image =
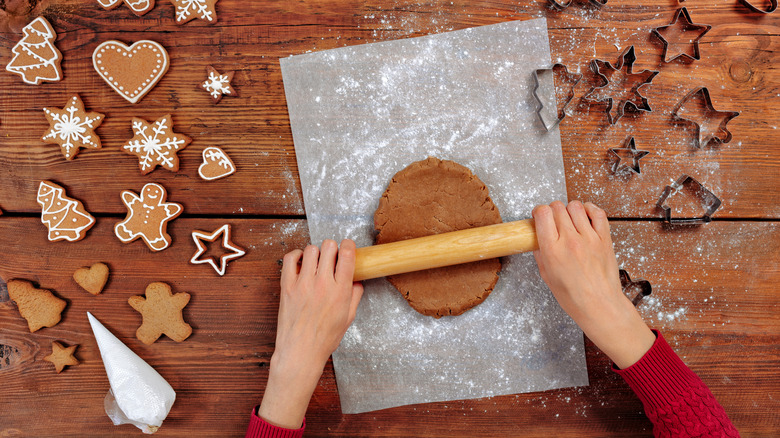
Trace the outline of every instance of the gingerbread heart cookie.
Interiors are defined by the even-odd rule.
[[[62,77],[61,66],[62,54],[54,44],[57,35],[50,23],[43,17],[38,17],[23,28],[24,37],[11,49],[14,56],[6,67],[8,71],[20,75],[25,83],[37,85],[44,81],[59,81]]]
[[[124,243],[129,243],[141,237],[152,251],[160,251],[168,247],[171,242],[171,236],[167,232],[167,223],[180,215],[183,210],[180,204],[166,202],[167,193],[163,187],[154,183],[149,183],[143,187],[140,196],[131,191],[122,191],[122,199],[128,210],[127,218],[115,226],[115,235]]]
[[[201,177],[202,178],[207,181],[219,179],[235,173],[236,169],[232,161],[222,149],[212,146],[204,149],[202,153],[203,161],[199,168],[198,172]]]
[[[88,292],[94,295],[97,295],[101,293],[109,277],[109,267],[103,263],[96,263],[92,265],[93,266],[80,268],[75,271],[73,278],[76,283]]]
[[[141,16],[152,10],[155,4],[155,0],[124,0],[124,2],[136,16]],[[112,10],[122,4],[123,0],[97,0],[100,6],[107,10]]]
[[[73,242],[83,239],[87,231],[94,225],[95,219],[85,209],[81,202],[66,196],[64,188],[50,181],[42,181],[39,186],[37,201],[42,208],[42,223],[46,225],[49,232],[48,237],[49,241],[65,240]]]
[[[99,45],[93,53],[93,64],[96,71],[114,90],[131,103],[136,103],[148,93],[160,80],[168,70],[170,62],[168,54],[164,47],[156,42],[148,40],[141,40],[128,47],[128,46],[118,41],[110,40]]]

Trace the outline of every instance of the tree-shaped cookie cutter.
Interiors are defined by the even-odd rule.
[[[570,73],[565,65],[556,62],[552,67],[543,69],[537,69],[533,71],[534,85],[533,94],[538,104],[537,113],[543,125],[547,131],[551,130],[565,118],[565,109],[574,97],[574,87],[579,83],[582,78],[582,74]],[[558,103],[558,98],[555,86],[556,72],[558,77],[562,79],[562,86],[566,87],[566,94],[562,102]],[[545,105],[539,93],[540,87],[545,91],[544,96],[554,96],[555,100],[552,104]],[[543,85],[543,78],[551,76],[550,80],[547,84],[552,83],[552,92]],[[552,119],[549,105],[554,105],[556,117]]]
[[[721,205],[721,200],[699,182],[690,176],[684,174],[670,186],[666,186],[662,194],[657,203],[657,207],[663,212],[663,220],[669,224],[690,225],[702,224],[710,222],[712,216]],[[699,217],[687,218],[679,218],[673,217],[672,208],[666,203],[672,195],[682,190],[687,190],[700,201],[700,204],[704,211],[703,215]]]
[[[636,111],[649,112],[651,111],[647,98],[640,94],[639,90],[642,86],[651,84],[654,77],[659,74],[659,71],[645,70],[638,73],[633,73],[633,64],[636,60],[636,56],[633,44],[622,52],[618,60],[617,64],[613,66],[609,61],[592,60],[590,66],[592,70],[604,85],[596,86],[582,98],[595,102],[607,102],[606,112],[610,124],[615,124],[624,114],[626,108]],[[632,85],[631,90],[632,96],[626,100],[622,99],[617,104],[617,113],[614,117],[611,110],[615,104],[613,96],[602,97],[598,97],[594,100],[588,98],[592,95],[597,94],[601,90],[608,88],[612,75],[626,68],[625,77],[635,77],[636,83]]]
[[[631,300],[633,305],[637,306],[642,299],[652,293],[652,287],[649,281],[642,279],[632,281],[627,271],[620,268],[619,275],[622,289],[624,293],[629,293],[635,289],[637,293]]]
[[[566,8],[572,4],[573,0],[550,0],[550,2],[554,8],[558,10],[562,10]],[[599,7],[604,6],[608,0],[588,0],[593,4]]]
[[[768,0],[770,4],[766,9],[762,9],[754,5],[752,1],[748,0],[740,0],[744,5],[753,11],[766,14],[774,12],[778,6],[778,0]]]
[[[714,107],[707,87],[698,87],[687,94],[676,106],[672,112],[673,118],[695,125],[697,135],[695,139],[695,146],[700,148],[707,145],[712,140],[722,143],[729,143],[732,138],[732,134],[727,128],[727,123],[732,119],[738,116],[741,113],[732,111],[717,111]],[[680,111],[684,104],[700,94],[707,111],[705,118],[711,119],[717,117],[723,117],[716,131],[706,129],[708,125],[700,123],[692,119],[681,116]],[[721,132],[725,135],[719,136]]]
[[[687,8],[684,7],[679,9],[672,23],[668,25],[658,27],[652,30],[652,34],[661,40],[664,46],[663,55],[664,62],[668,63],[682,57],[692,60],[700,60],[699,41],[713,26],[708,25],[693,23]],[[693,56],[686,53],[680,53],[672,58],[667,59],[669,45],[669,41],[661,34],[664,30],[676,25],[683,17],[682,27],[686,30],[702,30],[698,37],[692,41],[693,51]]]

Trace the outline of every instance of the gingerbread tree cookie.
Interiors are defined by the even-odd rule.
[[[235,89],[231,86],[231,82],[234,76],[235,72],[233,71],[223,74],[221,74],[211,66],[207,66],[207,79],[201,84],[201,88],[210,94],[212,99],[215,104],[221,100],[223,96],[238,97]]]
[[[133,118],[132,125],[135,136],[122,147],[127,154],[138,156],[141,173],[145,175],[152,171],[158,165],[174,172],[179,170],[179,160],[176,154],[179,150],[184,149],[192,140],[188,137],[181,134],[173,133],[172,115],[167,115],[150,124],[139,118]]]
[[[214,24],[217,20],[216,9],[216,4],[218,0],[171,0],[175,7],[176,11],[176,24],[184,24],[196,18],[206,21],[210,24]]]
[[[55,143],[60,146],[63,154],[67,160],[73,159],[78,153],[80,148],[86,148],[101,149],[101,141],[94,131],[103,121],[105,115],[95,112],[87,112],[82,101],[78,95],[74,95],[63,109],[53,108],[44,108],[43,110],[50,125],[50,129],[42,136],[42,141],[49,143]]]
[[[183,210],[181,204],[165,202],[168,195],[163,187],[154,183],[149,183],[143,187],[140,196],[131,191],[122,191],[122,199],[128,210],[127,218],[115,226],[115,233],[122,242],[129,243],[141,237],[152,251],[160,251],[168,247],[171,242],[171,237],[166,233],[167,223],[181,214]]]
[[[37,288],[30,282],[26,280],[12,280],[7,283],[7,287],[10,299],[15,302],[22,317],[27,320],[29,331],[34,332],[44,327],[52,327],[59,323],[61,319],[61,314],[66,306],[66,302],[54,295],[51,291]]]
[[[94,225],[95,219],[85,209],[81,202],[65,195],[65,190],[60,186],[50,181],[42,181],[39,186],[37,200],[42,209],[42,221],[47,227],[49,231],[48,237],[49,241],[65,240],[73,242],[80,240],[86,236],[86,232]]]
[[[186,293],[173,294],[169,285],[161,282],[156,282],[148,285],[145,292],[145,296],[134,296],[129,298],[128,302],[132,308],[142,314],[142,323],[136,333],[137,338],[148,345],[152,344],[163,334],[177,342],[181,342],[191,335],[192,327],[183,320],[182,309],[187,305],[190,299],[190,294]]]
[[[154,8],[155,0],[124,0],[124,2],[136,16],[142,16]],[[114,9],[122,4],[123,0],[97,0],[99,5],[108,10]]]
[[[14,56],[5,69],[21,76],[23,81],[29,84],[37,85],[44,81],[58,81],[62,79],[62,74],[60,66],[62,55],[54,44],[57,35],[50,23],[43,17],[38,17],[23,28],[24,37],[12,48]]]
[[[78,345],[74,345],[69,347],[65,347],[60,343],[56,341],[52,341],[52,353],[44,358],[44,360],[53,363],[58,374],[67,366],[79,365],[79,361],[73,356]]]

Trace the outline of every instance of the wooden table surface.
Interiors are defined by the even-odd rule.
[[[23,84],[17,74],[0,73],[0,278],[0,437],[139,435],[134,426],[112,426],[102,407],[109,384],[84,312],[89,311],[163,375],[177,391],[177,400],[159,436],[243,436],[251,407],[260,401],[275,337],[280,259],[286,251],[306,245],[308,232],[278,59],[312,51],[418,36],[519,19],[547,17],[553,59],[585,74],[561,131],[569,198],[595,201],[609,211],[618,260],[632,277],[650,280],[654,293],[638,306],[651,325],[661,329],[683,360],[705,380],[743,436],[773,436],[780,428],[780,268],[780,168],[778,130],[780,105],[780,13],[752,13],[737,0],[693,0],[685,2],[695,22],[714,26],[700,41],[702,60],[662,62],[662,44],[650,33],[653,28],[669,24],[677,13],[678,1],[611,0],[601,9],[579,0],[561,12],[549,9],[547,0],[440,1],[382,0],[253,1],[223,0],[217,4],[219,21],[214,27],[197,20],[182,26],[174,24],[172,3],[162,2],[140,19],[125,6],[105,12],[92,0],[0,1],[0,60],[6,65],[23,26],[40,14],[48,18],[58,33],[57,46],[64,54],[63,81],[36,86]],[[508,396],[409,406],[357,415],[341,415],[332,366],[328,366],[308,408],[307,433],[311,436],[650,436],[651,426],[630,388],[610,370],[609,360],[586,341],[590,386]],[[108,38],[129,42],[150,38],[166,46],[172,59],[169,73],[138,105],[128,104],[96,75],[90,62],[93,49]],[[628,115],[610,126],[603,109],[578,102],[594,79],[587,65],[594,57],[616,63],[619,52],[631,44],[638,50],[634,70],[651,69],[661,72],[643,91],[654,111]],[[112,229],[126,214],[118,193],[129,188],[137,192],[148,181],[166,186],[170,200],[184,205],[185,213],[169,225],[173,246],[160,253],[152,253],[141,243],[121,244]],[[141,318],[126,302],[153,281],[164,281],[193,296],[184,313],[195,333],[182,344],[164,338],[147,347],[134,337]],[[180,154],[182,168],[176,174],[160,169],[142,177],[134,158],[121,152],[120,145],[131,137],[131,117],[157,118],[171,112],[177,131],[192,137],[194,142]],[[58,147],[39,141],[47,126],[42,107],[62,107],[74,92],[80,94],[88,108],[107,114],[98,132],[105,146],[66,162]],[[86,239],[76,243],[48,242],[35,196],[41,180],[60,182],[98,218]],[[664,227],[655,205],[664,187],[683,174],[692,175],[724,201],[713,222],[699,227]],[[742,113],[727,125],[733,136],[731,143],[695,148],[693,128],[672,119],[672,108],[690,89],[707,85],[716,109]],[[31,334],[9,298],[3,282],[24,277],[68,300],[62,323]],[[249,253],[231,264],[225,277],[218,277],[209,267],[187,263],[195,250],[189,233],[194,229],[212,230],[225,223],[234,225],[234,241]],[[627,178],[611,176],[607,148],[620,147],[630,134],[649,155],[641,160],[642,174]],[[235,176],[207,183],[197,176],[202,148],[213,145],[224,148],[239,168]],[[240,95],[213,105],[206,93],[196,88],[209,65],[237,72],[233,84]],[[76,268],[100,261],[110,264],[112,277],[99,297],[82,292],[70,277]],[[79,364],[57,375],[45,360],[53,340],[78,345]]]

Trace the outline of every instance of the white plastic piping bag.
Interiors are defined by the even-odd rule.
[[[93,333],[97,342],[111,388],[104,401],[106,413],[115,425],[126,424],[133,424],[145,433],[150,434],[157,431],[168,414],[176,398],[176,393],[164,378],[102,325],[91,313],[87,312]]]

